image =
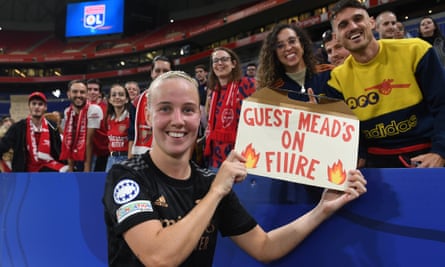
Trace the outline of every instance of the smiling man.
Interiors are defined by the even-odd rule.
[[[395,14],[393,12],[389,11],[384,11],[379,14],[376,18],[376,31],[378,32],[380,40],[381,39],[394,39],[396,34],[397,28],[396,24],[397,22],[397,18]]]
[[[343,64],[344,61],[350,54],[349,50],[345,49],[336,39],[337,38],[333,38],[332,31],[328,30],[328,31],[324,32],[322,36],[323,45],[327,54],[328,60],[330,63],[336,66]]]
[[[344,63],[333,70],[328,84],[333,88],[333,96],[343,98],[361,122],[360,158],[366,159],[366,167],[442,167],[445,163],[445,99],[445,91],[442,86],[445,82],[445,73],[433,48],[427,43],[418,39],[388,40],[384,39],[377,41],[372,33],[375,23],[368,13],[365,6],[361,2],[354,0],[342,0],[335,5],[332,11],[331,24],[337,39],[351,54]]]
[[[74,80],[69,83],[67,95],[71,102],[71,104],[65,111],[64,117],[65,119],[62,148],[60,159],[68,161],[69,169],[71,171],[83,171],[87,172],[91,171],[93,151],[93,140],[96,129],[100,128],[100,123],[103,117],[103,113],[100,107],[96,104],[88,103],[87,98],[87,85],[82,80]]]

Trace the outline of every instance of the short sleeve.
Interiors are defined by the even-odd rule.
[[[87,118],[88,123],[87,128],[92,128],[96,129],[100,128],[100,124],[102,119],[103,119],[104,115],[101,108],[98,105],[94,104],[90,104],[89,108],[88,109],[88,115],[87,113],[88,119]]]
[[[232,190],[223,200],[217,211],[217,216],[220,216],[221,221],[220,230],[222,236],[230,236],[239,235],[247,232],[254,228],[258,224],[255,220],[247,211],[241,204],[238,198]]]
[[[107,176],[106,181],[103,200],[105,211],[105,215],[108,219],[107,222],[109,227],[113,228],[117,234],[121,234],[136,225],[148,220],[157,219],[160,217],[153,208],[151,199],[150,190],[144,182],[137,175],[118,164],[117,164],[112,167]]]

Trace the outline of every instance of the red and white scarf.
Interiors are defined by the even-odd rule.
[[[229,143],[234,143],[236,138],[237,124],[237,117],[239,82],[230,82],[227,86],[226,90],[219,89],[212,92],[212,97],[209,110],[209,121],[206,133],[206,144],[204,154],[206,156],[210,156],[212,152],[211,149],[211,145],[212,141],[219,141]],[[220,116],[215,117],[217,104],[220,97],[221,99]]]
[[[88,119],[87,117],[89,106],[87,103],[79,112],[77,121],[77,125],[73,125],[76,114],[75,110],[73,109],[72,105],[68,108],[63,137],[62,148],[60,158],[60,160],[66,160],[71,159],[75,161],[85,161],[86,146],[87,124]]]
[[[36,139],[36,128],[32,122],[31,116],[27,116],[27,124],[26,139],[27,149],[30,157],[30,161],[27,165],[29,172],[37,172],[43,167],[47,167],[54,170],[62,171],[66,168],[65,165],[55,160],[51,155],[51,151],[50,136],[47,122],[45,118],[42,119],[41,126],[40,137],[38,141]]]
[[[148,94],[148,88],[140,96],[137,105],[136,109],[135,122],[135,136],[134,143],[132,149],[132,153],[136,155],[139,154],[143,154],[151,148],[152,140],[152,132],[151,127],[147,124],[146,113],[147,104],[149,95]]]

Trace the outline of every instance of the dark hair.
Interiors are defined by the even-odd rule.
[[[418,28],[419,38],[424,39],[426,38],[422,36],[420,29],[421,22],[425,19],[431,19],[435,27],[435,29],[433,33],[432,38],[434,38],[434,39],[438,37],[444,38],[440,30],[438,23],[430,16],[425,16],[419,21]]]
[[[360,9],[367,10],[367,7],[361,2],[357,0],[340,0],[334,5],[331,11],[331,22],[337,15],[337,14],[347,8],[356,8]]]
[[[199,68],[200,68],[207,72],[207,67],[203,64],[199,64],[194,67],[195,70]]]
[[[173,67],[173,63],[168,57],[163,55],[159,55],[159,56],[154,57],[151,64],[152,64],[153,67],[155,65],[153,64],[157,61],[164,61],[169,62],[171,67]]]
[[[235,61],[236,65],[234,69],[232,69],[231,76],[229,82],[236,81],[240,80],[242,77],[242,70],[240,64],[240,60],[237,54],[232,50],[228,48],[224,47],[219,47],[215,48],[210,56],[210,66],[212,66],[213,66],[212,59],[212,56],[214,52],[219,51],[223,51],[227,52],[230,56],[232,62]],[[216,75],[213,70],[213,67],[211,67],[210,70],[208,81],[208,87],[212,90],[219,90],[220,84],[218,77]]]
[[[99,86],[99,92],[102,93],[102,84],[100,80],[98,79],[88,79],[86,82],[87,87],[89,83],[90,84],[98,84]]]
[[[12,117],[9,115],[5,115],[1,117],[0,120],[3,124],[4,121],[11,120],[12,122]]]
[[[130,112],[131,106],[132,105],[128,91],[125,87],[120,84],[117,83],[113,84],[112,84],[110,88],[110,93],[107,97],[107,113],[105,119],[104,117],[106,128],[108,128],[108,119],[115,115],[115,111],[113,106],[110,102],[111,95],[111,91],[113,87],[121,87],[124,89],[125,95],[128,101],[124,106],[126,111]]]
[[[252,62],[252,63],[247,64],[246,68],[247,67],[251,67],[252,66],[257,67],[257,64]]]
[[[328,42],[332,41],[333,37],[332,32],[331,30],[329,30],[325,31],[322,35],[322,40],[324,46],[327,42]]]
[[[151,62],[151,67],[150,74],[152,75],[155,70],[155,64],[157,61],[161,61],[168,62],[170,67],[169,69],[170,71],[173,70],[173,62],[166,56],[161,55],[154,57],[152,61]]]
[[[76,83],[80,83],[84,84],[85,87],[87,87],[87,85],[85,81],[83,80],[77,79],[75,80],[71,80],[68,84],[68,85],[67,89],[70,90],[72,85]]]
[[[279,60],[276,53],[277,36],[282,30],[288,28],[293,30],[298,37],[304,51],[303,60],[306,66],[308,78],[317,72],[315,67],[317,63],[314,55],[312,42],[309,36],[305,30],[293,24],[277,24],[267,36],[264,40],[259,55],[259,65],[257,75],[259,86],[258,88],[267,87],[272,87],[277,80],[285,74],[285,69],[283,65]]]

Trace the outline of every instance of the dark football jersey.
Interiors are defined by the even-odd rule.
[[[103,200],[105,208],[105,220],[107,227],[109,262],[109,266],[143,266],[130,249],[123,238],[123,233],[136,225],[148,220],[159,220],[164,227],[174,224],[185,216],[205,195],[209,189],[215,175],[210,171],[200,168],[191,161],[192,172],[188,180],[178,180],[167,176],[155,166],[148,153],[142,155],[113,166],[107,177]],[[218,207],[207,228],[202,235],[196,247],[192,253],[181,266],[211,266],[217,239],[217,232],[220,231],[223,236],[239,235],[252,229],[257,223],[241,205],[235,193],[232,191],[223,198]]]

